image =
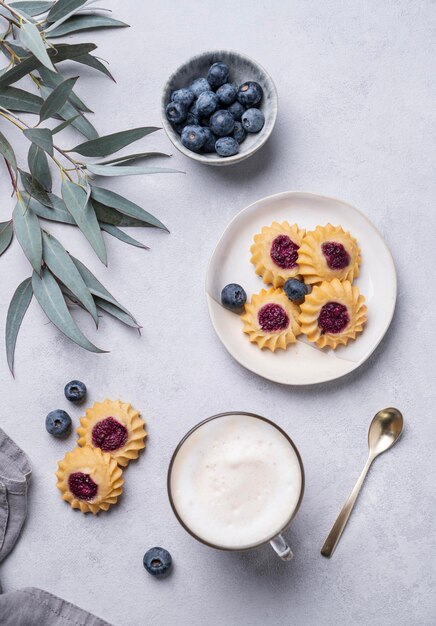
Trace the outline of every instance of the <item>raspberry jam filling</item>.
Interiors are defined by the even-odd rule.
[[[343,245],[341,243],[328,241],[322,244],[321,248],[326,261],[329,268],[335,270],[339,270],[343,269],[349,265],[350,261],[350,256]]]
[[[102,420],[95,425],[92,430],[92,441],[94,446],[97,447],[106,452],[114,451],[124,446],[128,437],[128,432],[125,426],[110,416]]]
[[[350,320],[347,307],[340,303],[336,302],[327,302],[321,309],[318,319],[318,325],[321,330],[321,334],[329,333],[336,334],[342,332],[348,324]]]
[[[289,324],[289,318],[283,307],[277,304],[270,303],[263,306],[258,313],[258,320],[262,330],[265,332],[270,333],[285,330]]]
[[[287,235],[278,235],[273,241],[271,245],[270,254],[271,258],[276,265],[283,269],[290,269],[297,266],[298,252],[299,246],[292,241]]]
[[[98,485],[94,482],[90,475],[86,474],[82,472],[76,472],[69,475],[68,482],[69,488],[71,492],[76,498],[87,501],[92,500],[97,494],[98,489]]]

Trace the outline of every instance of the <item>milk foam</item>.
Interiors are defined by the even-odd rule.
[[[251,416],[230,415],[214,419],[195,430],[181,446],[172,467],[170,485],[174,505],[181,519],[192,532],[205,541],[221,547],[242,549],[263,542],[281,531],[289,520],[298,503],[302,480],[300,466],[296,453],[285,436],[271,424]]]

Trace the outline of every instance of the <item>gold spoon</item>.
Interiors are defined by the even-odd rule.
[[[374,417],[369,427],[368,436],[369,455],[364,468],[348,499],[344,505],[335,522],[321,550],[321,554],[326,557],[330,557],[335,549],[337,545],[351,513],[367,473],[374,459],[394,445],[402,433],[404,424],[401,412],[395,408],[387,408],[378,412]]]

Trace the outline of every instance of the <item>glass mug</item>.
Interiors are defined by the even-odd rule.
[[[288,434],[272,421],[255,414],[243,412],[231,412],[215,415],[204,420],[192,428],[182,439],[174,451],[169,466],[167,480],[168,497],[175,516],[187,532],[201,543],[217,549],[231,551],[245,551],[269,543],[282,560],[287,561],[293,559],[293,553],[282,535],[297,513],[304,494],[304,470],[300,454]],[[231,542],[214,537],[212,528],[219,522],[218,531],[235,526],[234,520],[242,508],[248,528],[235,528],[235,533],[253,535],[251,539],[243,539]],[[270,522],[268,530],[268,513],[278,506],[275,527]],[[264,535],[256,537],[256,516],[264,526]],[[223,505],[230,510],[214,509]],[[228,537],[234,531],[228,530]],[[233,500],[233,505],[227,504]]]

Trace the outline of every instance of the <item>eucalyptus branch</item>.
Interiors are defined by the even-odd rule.
[[[10,12],[14,17],[18,18],[19,22],[31,23],[27,18],[11,7],[3,0],[0,0],[0,6],[2,6]]]

